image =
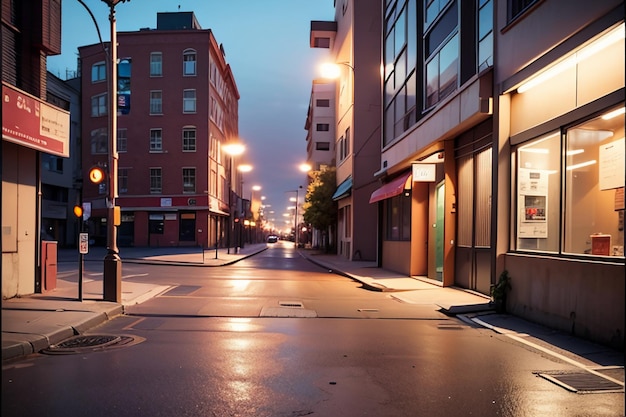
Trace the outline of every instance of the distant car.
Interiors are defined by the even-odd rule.
[[[269,235],[271,236],[268,236],[267,241],[269,243],[275,243],[279,240],[278,236],[273,235]]]

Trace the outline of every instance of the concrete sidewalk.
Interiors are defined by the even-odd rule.
[[[361,283],[367,289],[384,292],[403,303],[421,305],[431,305],[434,309],[451,316],[456,316],[470,325],[484,327],[511,338],[532,348],[583,368],[602,366],[622,367],[620,380],[623,388],[623,375],[624,357],[623,353],[504,314],[495,314],[490,305],[488,297],[458,288],[444,288],[432,283],[406,276],[377,267],[375,262],[349,261],[339,256],[301,249],[298,253],[312,262],[334,273],[342,275]],[[83,284],[83,301],[78,301],[76,283],[58,280],[56,289],[50,292],[2,301],[2,356],[4,361],[32,354],[75,335],[80,334],[124,312],[124,306],[139,304],[165,291],[167,287],[124,280],[122,284],[122,304],[102,301],[102,281],[93,281]],[[179,265],[198,267],[215,267],[231,264],[266,250],[269,246],[265,243],[246,246],[237,253],[232,249],[207,250],[203,251],[199,248],[122,248],[121,253],[123,263],[141,263]],[[104,256],[104,248],[91,250],[85,257],[86,262],[96,261],[101,262]],[[58,263],[78,260],[75,251],[59,251]]]

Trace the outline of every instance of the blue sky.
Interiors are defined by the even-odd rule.
[[[306,160],[306,133],[304,129],[312,80],[319,76],[317,66],[328,57],[328,50],[309,48],[310,20],[334,20],[334,0],[132,0],[116,5],[117,31],[135,31],[145,27],[155,28],[157,12],[193,11],[201,27],[212,30],[217,42],[223,44],[227,62],[231,65],[241,97],[239,103],[239,134],[247,148],[245,158],[255,169],[244,176],[244,197],[249,198],[251,185],[262,186],[261,194],[274,211],[277,222],[281,221],[282,215],[294,194],[286,191],[294,190],[300,185],[306,185],[306,178],[298,169],[298,165]],[[62,79],[66,79],[66,70],[75,71],[79,46],[98,43],[97,31],[89,14],[77,0],[62,0],[62,55],[48,58],[48,70]],[[83,0],[95,16],[104,42],[110,39],[109,7],[101,0]]]

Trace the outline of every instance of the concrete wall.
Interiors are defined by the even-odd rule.
[[[512,287],[507,300],[507,312],[546,326],[568,332],[575,336],[588,339],[620,349],[624,348],[625,295],[624,265],[616,263],[582,261],[515,254],[507,254],[505,258],[505,269],[509,271]]]

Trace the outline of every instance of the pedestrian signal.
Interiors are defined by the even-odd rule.
[[[82,206],[78,205],[76,205],[73,207],[73,211],[74,215],[78,218],[81,218],[83,215],[83,210]]]
[[[99,184],[103,182],[106,178],[106,173],[103,167],[99,166],[95,166],[91,168],[90,168],[88,176],[90,181],[95,184]]]

